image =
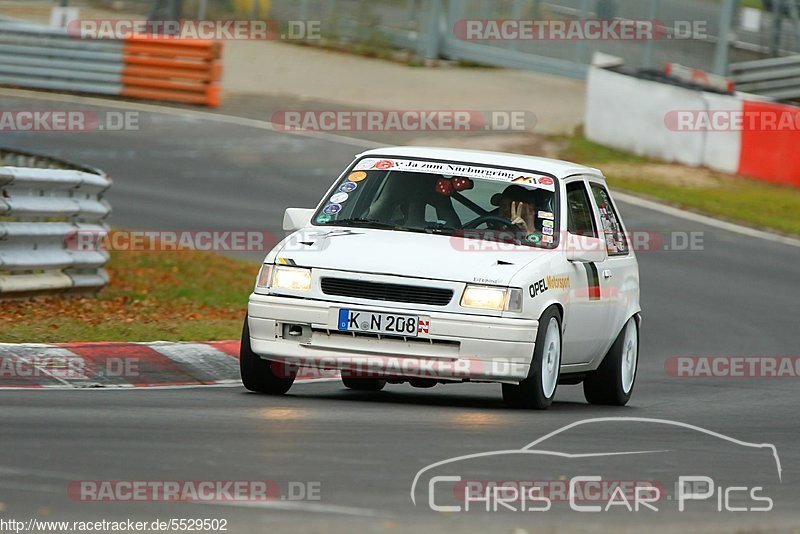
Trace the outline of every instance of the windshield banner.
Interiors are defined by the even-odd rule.
[[[401,172],[412,172],[490,180],[517,184],[526,187],[540,188],[550,191],[555,191],[555,184],[553,178],[546,176],[536,176],[518,171],[471,165],[454,162],[435,162],[418,160],[366,158],[357,163],[353,170],[357,171],[380,170],[389,170]]]

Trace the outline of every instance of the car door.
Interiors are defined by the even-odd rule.
[[[589,178],[588,182],[597,216],[598,226],[606,243],[608,259],[598,266],[601,283],[603,287],[601,298],[608,304],[608,329],[609,341],[606,348],[600,349],[602,354],[608,349],[628,318],[631,309],[638,309],[639,293],[639,276],[635,254],[630,245],[629,235],[623,221],[605,183],[601,180]]]
[[[563,338],[563,353],[562,360],[564,364],[579,364],[591,362],[607,343],[608,337],[610,304],[604,297],[606,283],[603,282],[601,275],[605,266],[596,262],[570,262],[568,268],[570,272],[570,300],[565,315]],[[600,235],[596,212],[586,180],[581,176],[565,180],[566,228],[568,233],[577,236],[598,238]]]

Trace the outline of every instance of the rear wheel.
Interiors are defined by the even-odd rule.
[[[249,324],[246,318],[244,323],[240,348],[240,372],[242,381],[246,389],[255,392],[274,395],[283,395],[290,389],[294,381],[296,373],[290,366],[265,360],[252,351],[250,340]]]
[[[638,367],[638,358],[639,336],[637,318],[633,317],[628,321],[609,351],[598,370],[587,376],[584,382],[584,394],[587,401],[591,404],[601,405],[622,406],[626,405],[631,398]]]
[[[357,391],[369,391],[374,392],[381,391],[385,386],[387,382],[383,379],[361,378],[348,378],[342,377],[343,384],[349,389]]]
[[[542,410],[546,409],[551,405],[556,393],[560,371],[562,342],[561,337],[561,318],[557,309],[551,306],[541,317],[537,334],[532,363],[527,378],[517,385],[509,384],[503,384],[503,398],[510,407],[517,408]]]

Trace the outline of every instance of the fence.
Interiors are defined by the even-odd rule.
[[[28,24],[0,21],[0,84],[43,89],[61,90],[216,106],[220,104],[221,51],[219,43],[201,40],[171,40],[148,37],[133,37],[122,40],[95,40],[78,38],[63,30]]]
[[[322,21],[322,34],[330,39],[354,43],[409,48],[428,58],[443,58],[500,66],[530,69],[581,78],[585,77],[593,52],[600,52],[623,58],[626,64],[635,68],[659,68],[668,63],[677,63],[721,75],[727,75],[729,62],[749,61],[774,55],[800,52],[800,21],[773,12],[741,8],[739,0],[722,0],[715,2],[695,2],[691,0],[317,0],[272,0],[270,16],[281,21],[314,19]],[[624,21],[656,21],[661,37],[644,41],[611,39],[591,41],[574,39],[556,40],[469,40],[458,36],[454,30],[458,20],[476,20],[523,19],[542,21],[585,21],[593,19]]]
[[[800,55],[766,59],[732,64],[731,69],[732,78],[738,90],[745,92],[757,94],[777,100],[783,100],[800,99]]]
[[[97,249],[97,242],[109,231],[104,221],[112,209],[102,196],[112,183],[101,171],[74,165],[55,159],[22,152],[0,149],[0,298],[4,297],[66,291],[96,291],[108,284],[108,276],[103,268],[108,260],[107,252]],[[97,237],[91,242],[75,246],[74,237],[79,233]]]

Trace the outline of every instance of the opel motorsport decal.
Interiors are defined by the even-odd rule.
[[[547,276],[547,277],[529,286],[529,293],[532,299],[543,293],[551,289],[569,290],[570,286],[570,280],[569,276]]]
[[[516,171],[451,162],[438,162],[404,159],[393,159],[365,158],[355,165],[353,171],[387,170],[433,174],[491,180],[519,184],[524,186],[540,188],[553,192],[555,191],[555,180],[548,176],[537,176],[520,171]]]

